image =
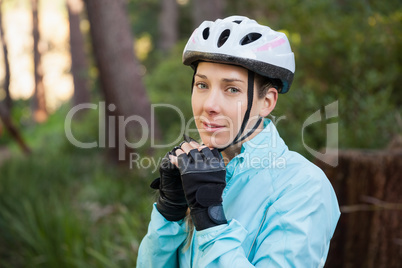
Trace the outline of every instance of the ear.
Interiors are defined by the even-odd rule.
[[[269,115],[275,107],[277,102],[278,96],[278,92],[275,88],[271,87],[272,88],[269,88],[263,100],[262,106],[259,114],[260,114],[261,117],[265,117]]]

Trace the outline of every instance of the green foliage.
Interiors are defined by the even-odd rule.
[[[159,1],[155,0],[149,0],[145,1],[141,0],[127,0],[127,6],[131,25],[134,33],[139,36],[145,32],[149,34],[154,37],[156,37],[158,33],[158,13],[160,10]]]
[[[326,146],[326,128],[328,123],[339,123],[339,147],[344,148],[384,148],[392,137],[401,132],[402,126],[401,117],[402,93],[399,89],[401,82],[401,56],[400,49],[402,41],[400,31],[402,19],[402,9],[397,1],[356,1],[345,3],[341,1],[321,0],[311,0],[300,2],[293,0],[271,2],[250,0],[245,2],[229,1],[227,7],[227,15],[235,14],[246,15],[277,30],[284,31],[289,37],[296,59],[296,70],[294,82],[289,93],[280,97],[276,108],[272,114],[276,117],[277,125],[282,136],[291,148],[309,156],[302,139],[303,133],[305,144],[317,150]],[[188,36],[183,36],[183,42],[167,58],[161,59],[152,72],[146,74],[147,86],[153,103],[170,103],[181,109],[187,118],[191,117],[189,86],[192,72],[181,65],[181,53]],[[176,137],[179,129],[179,119],[174,111],[160,110],[156,112],[166,138],[170,141]],[[303,129],[303,124],[316,110],[321,110],[322,118],[325,118],[324,107],[338,101],[338,117],[313,124]],[[188,18],[182,15],[182,20],[186,19],[185,25],[190,25]]]
[[[0,267],[134,267],[139,243],[145,234],[152,204],[152,192],[148,187],[151,170],[138,170],[118,167],[108,164],[102,153],[97,150],[84,150],[75,147],[68,142],[64,133],[65,109],[61,109],[49,119],[48,123],[29,128],[29,142],[35,152],[26,158],[15,153],[12,159],[0,164]],[[93,140],[95,112],[73,124],[73,132],[78,140]]]
[[[150,98],[152,103],[157,104],[166,104],[170,107],[157,107],[155,110],[158,121],[161,128],[163,130],[164,140],[169,143],[175,141],[178,137],[182,125],[180,120],[184,119],[184,123],[187,123],[192,116],[191,103],[191,81],[193,73],[191,68],[182,64],[181,59],[182,51],[184,47],[184,43],[180,43],[172,52],[171,54],[162,61],[160,63],[154,71],[147,76],[145,81]]]
[[[30,124],[30,110],[27,102],[20,101],[14,103],[13,120],[23,131],[23,135],[34,154],[28,157],[19,155],[15,143],[7,134],[2,136],[1,145],[11,144],[13,158],[0,164],[0,267],[134,267],[139,243],[146,230],[152,203],[152,192],[148,186],[151,175],[151,169],[123,169],[109,164],[99,149],[83,150],[76,148],[67,141],[64,126],[64,121],[69,108],[64,106],[43,125]],[[339,123],[339,147],[383,148],[394,134],[401,133],[402,126],[401,111],[402,98],[401,81],[402,8],[398,0],[380,1],[334,1],[326,0],[240,1],[228,0],[227,15],[234,14],[247,15],[273,28],[287,33],[296,56],[296,76],[290,92],[280,96],[277,106],[273,113],[278,129],[290,148],[309,156],[302,142],[302,133],[308,146],[317,149],[326,146],[326,128],[328,123]],[[152,103],[173,105],[170,107],[156,107],[155,111],[166,143],[176,141],[181,125],[181,114],[186,122],[192,117],[190,97],[192,70],[181,63],[182,50],[192,30],[191,12],[189,5],[180,7],[180,35],[183,39],[168,56],[160,54],[155,48],[144,63],[148,71],[145,81]],[[145,33],[149,34],[154,44],[157,40],[158,1],[129,0],[128,7],[133,30],[137,37]],[[72,134],[80,141],[89,142],[98,140],[98,112],[90,110],[83,120],[74,122],[72,126]],[[338,100],[339,112],[338,117],[313,124],[303,129],[303,124],[316,110],[321,110],[321,115],[325,118],[324,107]]]
[[[305,141],[310,147],[318,149],[326,145],[326,122],[321,122],[302,130],[302,125],[308,117],[318,110],[338,100],[339,108],[339,115],[336,121],[339,125],[339,144],[341,148],[384,148],[392,137],[402,131],[401,115],[402,93],[400,89],[401,79],[401,52],[402,36],[400,32],[402,21],[402,9],[399,1],[352,1],[310,0],[301,2],[292,0],[269,2],[260,2],[248,1],[253,8],[245,10],[241,2],[230,1],[229,8],[232,14],[244,14],[252,17],[261,23],[268,25],[274,29],[284,31],[289,37],[296,60],[296,70],[294,82],[289,93],[280,97],[273,115],[282,119],[278,123],[279,131],[291,148],[307,155],[300,136],[304,130]]]

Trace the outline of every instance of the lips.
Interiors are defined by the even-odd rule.
[[[203,121],[201,122],[203,127],[205,131],[210,132],[214,132],[222,129],[226,127],[223,125]]]

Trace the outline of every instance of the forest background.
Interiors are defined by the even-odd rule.
[[[3,50],[0,54],[0,241],[0,267],[135,267],[138,245],[146,232],[155,193],[148,186],[157,175],[152,159],[160,159],[168,149],[154,147],[149,143],[134,149],[127,147],[117,148],[123,136],[133,143],[141,137],[140,127],[131,121],[121,130],[115,124],[119,119],[137,115],[154,127],[157,144],[173,143],[181,126],[177,110],[159,107],[152,115],[150,105],[167,104],[179,108],[187,121],[191,118],[190,91],[192,71],[181,63],[181,56],[185,43],[193,30],[203,20],[212,20],[234,14],[248,16],[288,35],[296,60],[295,80],[289,93],[281,96],[272,118],[290,149],[298,151],[314,162],[321,161],[311,154],[311,148],[318,152],[322,149],[378,151],[386,148],[392,141],[400,139],[402,126],[401,109],[402,100],[401,83],[402,6],[398,0],[379,1],[367,0],[348,1],[340,0],[272,1],[198,0],[66,0],[1,0],[0,15]],[[304,127],[306,120],[317,111],[325,119],[326,107],[336,102],[336,116]],[[337,124],[336,143],[329,144],[327,129],[328,124]],[[95,148],[81,148],[72,142],[71,137],[88,144],[97,141]],[[66,127],[74,107],[87,107],[75,113],[70,126]],[[130,155],[141,156],[141,165],[130,163]],[[400,255],[402,237],[395,235],[394,242]],[[402,207],[398,205],[391,208],[399,216]],[[333,258],[329,258],[328,267],[335,267]],[[382,252],[376,251],[371,256],[378,256]]]

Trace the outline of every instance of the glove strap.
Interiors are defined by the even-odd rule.
[[[223,224],[226,224],[227,222],[223,209],[222,205],[220,204],[221,205],[211,206],[210,207],[203,209],[194,209],[190,212],[192,219],[197,231],[200,231],[205,229]]]

